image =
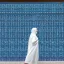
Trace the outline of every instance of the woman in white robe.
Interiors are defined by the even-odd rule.
[[[39,56],[39,50],[38,41],[38,37],[36,36],[37,32],[37,28],[32,28],[31,32],[28,43],[28,49],[27,53],[24,64],[38,64]]]

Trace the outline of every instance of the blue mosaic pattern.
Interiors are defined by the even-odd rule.
[[[64,1],[63,3],[57,2],[51,2],[33,3],[35,2],[31,3],[20,3],[22,2],[18,3],[12,3],[14,2],[10,3],[9,2],[7,3],[0,3],[0,61],[24,61],[27,53],[27,48],[28,40],[30,33],[31,28],[36,27],[38,28],[39,45],[39,60],[48,61],[46,60],[53,61],[51,60],[55,61],[53,60],[58,61],[56,60],[60,61],[63,61],[64,59]]]

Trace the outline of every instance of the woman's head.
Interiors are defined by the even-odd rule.
[[[37,28],[32,28],[31,31],[31,33],[37,34],[37,30],[38,32]]]

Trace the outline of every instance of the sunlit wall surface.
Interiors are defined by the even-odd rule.
[[[27,53],[28,40],[31,30],[31,28],[36,27],[38,28],[38,33],[37,35],[39,39],[39,60],[43,61],[47,60],[45,61],[49,60],[50,61],[54,60],[57,61],[58,59],[58,61],[62,60],[60,61],[64,60],[64,2],[60,3],[61,2],[49,2],[47,3],[48,2],[41,3],[43,2],[39,3],[35,2],[37,3],[32,2],[34,3],[21,3],[21,2],[16,3],[10,2],[12,3],[7,2],[9,3],[0,3],[0,61],[24,61]]]

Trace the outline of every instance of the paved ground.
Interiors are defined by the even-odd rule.
[[[39,63],[37,64],[64,64],[64,61],[39,61]],[[1,61],[0,60],[0,64],[24,64],[24,61],[9,61],[11,62],[7,61],[3,61],[5,62]]]

